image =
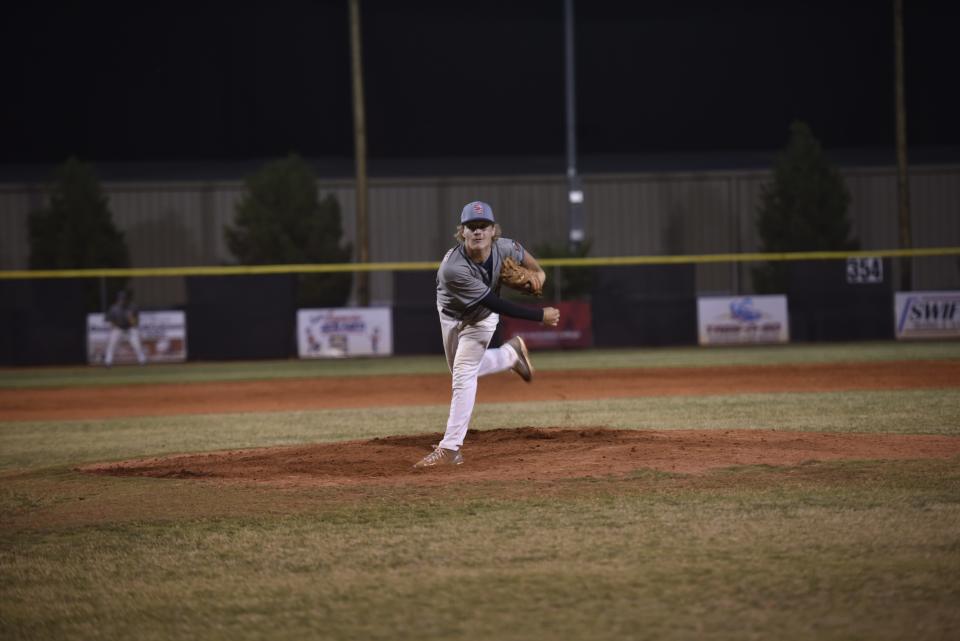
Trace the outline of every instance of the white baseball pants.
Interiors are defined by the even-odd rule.
[[[133,327],[127,330],[123,330],[113,326],[110,332],[104,362],[107,365],[111,365],[113,361],[114,351],[121,335],[126,332],[128,340],[135,353],[140,364],[145,364],[145,358],[140,341],[138,328]]]
[[[475,404],[478,378],[488,374],[501,372],[512,368],[518,359],[517,353],[510,347],[487,349],[500,319],[496,312],[474,324],[465,324],[440,312],[439,315],[446,358],[452,377],[452,399],[444,437],[440,443],[441,447],[452,450],[459,450],[464,441]]]

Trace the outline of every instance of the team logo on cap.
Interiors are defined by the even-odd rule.
[[[473,209],[476,214],[482,215],[484,212],[484,208],[482,203],[478,202],[477,202],[473,204]]]

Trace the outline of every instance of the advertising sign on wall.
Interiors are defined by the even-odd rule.
[[[531,349],[552,349],[585,348],[592,346],[592,320],[590,303],[583,301],[571,301],[551,304],[560,311],[560,321],[557,327],[547,327],[539,323],[512,318],[501,315],[500,320],[501,336],[505,342],[514,336],[520,335]]]
[[[789,325],[786,296],[781,295],[736,297],[697,297],[699,345],[760,343],[785,343],[789,341]]]
[[[960,337],[960,291],[920,291],[916,292],[896,292],[894,301],[895,329],[897,339],[950,338]]]
[[[300,358],[337,358],[357,356],[387,356],[393,354],[392,335],[392,310],[387,307],[381,308],[326,308],[297,310],[297,329],[298,353]]]
[[[187,356],[187,347],[185,313],[181,311],[146,311],[139,314],[139,334],[142,348],[148,362],[184,362]],[[103,314],[87,314],[87,343],[88,363],[99,364],[103,362],[111,329],[111,325],[105,321]],[[137,364],[137,358],[126,337],[122,335],[115,348],[114,357],[114,364]]]

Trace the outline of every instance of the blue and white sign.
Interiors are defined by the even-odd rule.
[[[298,353],[300,358],[339,358],[357,356],[392,356],[392,310],[388,307],[381,308],[326,308],[298,310],[297,320]]]
[[[780,295],[767,296],[727,297],[698,297],[698,337],[700,345],[768,343],[789,343],[789,326],[786,296]]]
[[[915,292],[896,292],[895,297],[894,309],[895,319],[895,331],[897,339],[952,338],[960,338],[960,291],[919,291]]]

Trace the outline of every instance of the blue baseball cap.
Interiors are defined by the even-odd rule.
[[[465,224],[471,222],[480,220],[490,222],[491,224],[495,222],[492,210],[489,204],[479,201],[475,201],[466,205],[463,209],[461,215],[461,224]]]

